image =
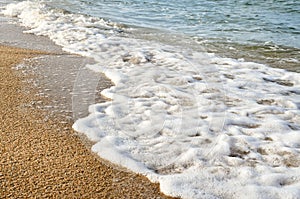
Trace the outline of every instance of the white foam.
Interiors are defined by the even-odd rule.
[[[299,198],[300,194],[300,144],[300,74],[272,68],[259,64],[226,58],[219,58],[212,54],[194,52],[151,42],[121,37],[109,33],[113,30],[112,26],[100,19],[73,14],[65,14],[48,8],[42,4],[27,1],[7,6],[2,13],[20,18],[21,24],[30,28],[27,32],[48,36],[57,43],[63,46],[65,50],[95,58],[98,63],[88,68],[102,72],[116,85],[101,92],[112,101],[90,106],[90,115],[75,122],[74,129],[87,135],[89,139],[96,142],[92,150],[103,158],[147,176],[151,180],[160,182],[161,189],[164,193],[185,198]],[[105,32],[102,27],[110,30]]]

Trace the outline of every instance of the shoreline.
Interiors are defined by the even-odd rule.
[[[36,76],[42,75],[45,71],[40,74],[30,70],[45,68],[45,61],[51,66],[57,60],[71,59],[77,63],[79,56],[55,54],[52,50],[49,54],[42,51],[33,51],[7,46],[8,41],[1,49],[1,68],[2,72],[1,81],[1,122],[1,167],[1,197],[68,197],[102,198],[106,197],[121,198],[170,198],[159,192],[159,185],[151,183],[146,177],[119,169],[114,165],[101,160],[84,145],[81,138],[72,129],[72,119],[64,117],[71,114],[67,106],[62,113],[57,112],[65,102],[57,100],[60,96],[53,96],[55,92],[65,95],[55,83],[52,89],[56,87],[57,91],[49,89],[45,81],[51,82],[55,76],[45,78],[41,76],[37,88],[31,85],[36,80]],[[25,61],[25,69],[17,71],[10,68],[24,61],[24,59],[32,58]],[[51,58],[55,59],[49,62]]]
[[[129,43],[116,42],[107,53],[99,57],[87,43],[86,53],[80,50],[83,43],[75,39],[76,43],[72,48],[62,45],[70,51],[93,56],[98,64],[94,65],[89,58],[54,50],[52,54],[41,55],[26,61],[18,68],[22,75],[27,75],[25,84],[34,84],[36,89],[34,100],[27,103],[23,107],[36,110],[42,113],[47,113],[39,123],[44,123],[48,126],[46,130],[67,133],[73,132],[79,141],[93,157],[115,171],[128,171],[116,165],[120,164],[140,173],[144,171],[133,168],[122,149],[133,151],[132,158],[144,163],[154,170],[156,165],[163,165],[163,169],[155,170],[154,178],[148,173],[149,179],[155,179],[160,182],[161,190],[166,194],[188,198],[201,197],[203,192],[226,198],[230,198],[236,195],[249,195],[242,187],[251,187],[257,191],[256,196],[284,194],[286,190],[276,186],[286,179],[294,181],[288,186],[296,188],[288,193],[291,198],[297,195],[297,182],[289,177],[296,174],[298,147],[296,141],[299,137],[296,132],[300,129],[298,124],[299,112],[299,75],[285,70],[273,69],[264,64],[242,60],[228,59],[191,52],[191,63],[184,64],[180,51],[170,52],[153,44],[154,50],[137,50],[137,57],[135,50],[140,44],[133,45],[133,53]],[[167,141],[159,142],[159,150],[153,151],[152,143],[158,136],[148,135],[152,128],[149,124],[155,121],[165,121],[162,114],[143,115],[144,110],[168,110],[170,124],[178,118],[178,108],[174,102],[179,102],[184,117],[179,128],[172,126],[159,132]],[[136,121],[120,114],[126,105],[126,101],[121,102],[119,107],[114,102],[95,105],[102,100],[99,92],[113,84],[98,71],[105,73],[115,84],[116,89],[102,94],[108,98],[113,94],[126,93],[139,105],[128,115],[138,116]],[[115,135],[118,125],[107,121],[116,121],[124,127],[139,124],[143,127],[140,132],[146,134],[147,139],[141,142],[134,136],[126,142],[121,132]],[[99,197],[107,197],[114,193],[113,197],[120,197],[125,195],[115,193],[114,177],[112,185],[108,183],[109,190],[95,190],[101,192]],[[45,38],[27,34],[23,44],[29,49],[36,44],[40,45],[40,41],[27,38]],[[278,166],[282,175],[271,190],[267,181],[260,178],[272,181],[272,175],[278,172]],[[125,78],[110,73],[110,67],[106,67],[106,63],[112,63],[113,71],[121,71]],[[90,150],[92,143],[84,135],[95,141],[92,151],[100,156],[117,164],[113,164],[101,159]],[[236,174],[245,172],[250,166],[255,174],[247,177]],[[135,147],[143,146],[144,142],[151,145],[135,155]],[[159,90],[158,94],[145,100],[143,90],[155,93]],[[115,146],[121,148],[120,156],[111,156]],[[85,134],[74,133],[70,127],[75,119],[74,129]],[[182,97],[168,94],[182,90]],[[105,144],[112,136],[116,141],[111,145]],[[171,158],[184,157],[178,164]],[[154,195],[146,193],[149,198],[160,192],[154,187]],[[233,183],[240,186],[233,190],[229,185]],[[16,36],[15,46],[19,46],[20,39]],[[90,104],[91,117],[86,118]],[[146,197],[139,195],[126,195],[126,197]],[[49,44],[37,49],[45,51],[44,47],[55,45]],[[103,114],[102,104],[109,111]],[[266,168],[266,173],[256,168],[260,167]],[[122,189],[132,183],[124,182]],[[127,84],[118,84],[118,78]],[[111,108],[117,108],[116,112],[110,113]],[[139,66],[140,58],[146,62]],[[137,132],[128,130],[130,136]],[[193,128],[197,125],[201,126],[201,130]],[[286,146],[294,150],[286,152]],[[165,149],[172,155],[164,155]],[[54,41],[60,43],[65,37]],[[174,58],[173,62],[167,62],[169,58]],[[89,41],[98,45],[97,40]],[[169,136],[169,132],[174,133],[175,136]],[[138,67],[132,68],[131,62]],[[134,86],[142,85],[139,90]],[[118,58],[115,63],[115,51]],[[283,137],[283,132],[287,132],[287,136]],[[137,41],[128,39],[133,44]],[[95,73],[88,70],[87,67],[91,68]],[[197,96],[196,100],[189,96]],[[48,122],[53,123],[49,128]],[[274,145],[278,146],[273,152]],[[78,125],[77,121],[84,121]],[[290,136],[296,138],[291,141]],[[208,84],[211,88],[205,89]],[[34,89],[29,86],[27,90]],[[90,62],[92,65],[85,67]],[[65,140],[71,140],[68,136]]]

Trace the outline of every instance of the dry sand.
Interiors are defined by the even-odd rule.
[[[0,170],[0,198],[117,198],[169,198],[160,193],[158,184],[153,184],[145,177],[119,169],[100,160],[83,145],[81,140],[71,129],[72,122],[65,123],[61,123],[57,120],[61,115],[45,120],[50,114],[45,110],[33,108],[30,104],[34,101],[41,101],[46,104],[48,99],[36,95],[37,91],[34,87],[24,81],[26,77],[11,68],[19,63],[24,59],[43,54],[43,52],[21,49],[12,47],[0,46],[0,141],[0,161],[1,165]]]

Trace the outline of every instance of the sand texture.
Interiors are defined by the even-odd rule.
[[[36,95],[37,89],[26,81],[29,75],[22,75],[22,73],[11,68],[24,59],[43,54],[43,52],[19,49],[19,48],[0,46],[0,141],[0,160],[1,164],[0,169],[0,198],[168,198],[159,192],[159,184],[153,184],[149,180],[142,176],[121,170],[100,160],[83,144],[81,139],[71,129],[72,121],[62,122],[56,118],[65,117],[56,112],[49,117],[49,111],[44,109],[38,109],[33,106],[34,102],[39,101],[41,106],[48,103],[49,99],[40,95]]]

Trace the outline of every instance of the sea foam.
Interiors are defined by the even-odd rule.
[[[260,64],[227,58],[221,58],[209,53],[197,52],[181,47],[122,36],[119,25],[98,18],[51,9],[45,4],[26,1],[16,4],[10,4],[3,9],[2,13],[9,16],[18,17],[21,25],[28,27],[27,33],[47,36],[67,51],[96,59],[96,64],[86,66],[97,72],[103,72],[115,85],[100,92],[111,101],[95,104],[89,107],[89,116],[77,120],[72,127],[77,131],[83,133],[95,143],[91,149],[101,157],[146,176],[151,180],[160,183],[161,189],[165,194],[187,198],[299,198],[300,194],[300,81],[300,74],[272,68]]]

